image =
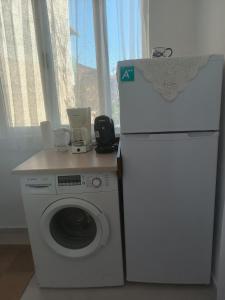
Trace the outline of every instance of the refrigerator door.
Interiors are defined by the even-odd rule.
[[[123,163],[123,185],[126,253],[127,281],[185,284],[206,284],[210,283],[214,211],[216,174],[217,156],[218,132],[214,133],[174,134],[134,135],[128,135],[122,136],[121,147]]]
[[[118,63],[119,92],[120,100],[121,133],[138,133],[161,132],[173,132],[211,130],[218,130],[219,126],[222,76],[224,60],[222,56],[211,56],[207,64],[199,70],[199,72],[195,78],[187,82],[187,85],[182,92],[181,91],[173,101],[166,101],[153,87],[152,83],[145,78],[138,68],[132,66],[134,60],[123,61]],[[133,76],[130,81],[122,81],[121,73],[125,66],[132,68]]]

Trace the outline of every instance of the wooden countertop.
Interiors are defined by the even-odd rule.
[[[68,173],[76,171],[94,172],[97,171],[117,171],[117,158],[116,153],[104,154],[96,154],[95,150],[86,153],[76,154],[72,154],[71,151],[64,152],[60,152],[53,149],[51,150],[44,150],[34,155],[30,158],[15,168],[11,173],[22,175],[22,174],[41,173],[47,173],[68,172]]]

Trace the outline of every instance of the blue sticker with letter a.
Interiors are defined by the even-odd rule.
[[[134,66],[121,66],[120,69],[120,81],[125,82],[130,81],[134,81]]]

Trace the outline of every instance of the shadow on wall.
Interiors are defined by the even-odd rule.
[[[225,274],[222,275],[223,270],[225,265],[225,253],[223,253],[225,249],[224,231],[225,229],[225,214],[224,210],[225,198],[225,180],[224,182],[225,174],[225,67],[224,72],[222,94],[221,110],[220,129],[220,135],[218,156],[217,179],[216,199],[215,210],[215,214],[214,241],[213,246],[214,244],[213,255],[213,279],[217,287],[217,289],[220,285],[221,278],[224,278]],[[218,295],[219,295],[220,291],[218,289]],[[218,300],[222,299],[218,296]]]
[[[1,193],[0,202],[0,228],[22,227],[26,227],[26,223],[23,208],[20,187],[20,181],[18,176],[12,175],[11,170],[27,159],[35,153],[41,150],[42,146],[40,137],[31,137],[11,139],[1,139],[0,144],[0,189]]]

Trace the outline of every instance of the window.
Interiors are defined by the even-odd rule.
[[[93,9],[92,0],[76,1],[78,0],[70,0],[69,3],[70,18],[71,42],[71,52],[72,56],[73,68],[75,80],[75,106],[81,107],[85,107],[90,106],[92,110],[92,120],[98,115],[102,113],[99,98],[97,77],[96,54],[94,31],[93,13]]]
[[[142,5],[142,0],[60,0],[56,1],[50,0],[37,1],[27,0],[9,0],[0,2],[0,73],[3,90],[8,126],[15,127],[37,126],[41,121],[48,119],[56,126],[68,123],[66,108],[75,107],[85,107],[90,106],[92,110],[92,123],[97,115],[105,113],[113,117],[115,125],[119,128],[119,101],[116,74],[116,66],[118,60],[142,57],[143,50]]]

